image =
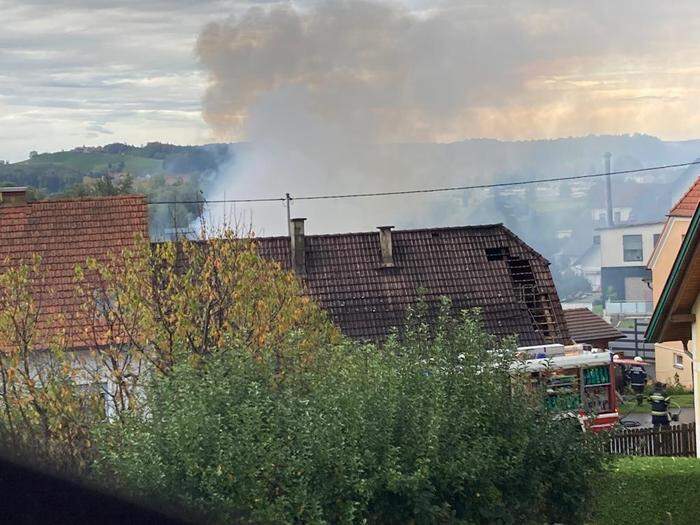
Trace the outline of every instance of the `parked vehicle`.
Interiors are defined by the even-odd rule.
[[[578,419],[584,429],[596,432],[613,428],[619,421],[618,403],[615,388],[615,373],[613,355],[609,352],[592,349],[587,345],[542,345],[544,346],[518,348],[523,358],[519,371],[525,374],[531,388],[542,390],[545,406],[557,418],[570,417]]]

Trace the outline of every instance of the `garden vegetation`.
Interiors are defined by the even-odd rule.
[[[66,472],[116,486],[128,494],[194,509],[214,523],[581,523],[586,517],[591,494],[607,463],[596,438],[571,422],[554,420],[512,371],[515,344],[486,335],[476,311],[451,318],[446,300],[436,322],[429,324],[425,304],[411,309],[405,326],[382,344],[362,344],[344,339],[315,304],[307,299],[296,277],[257,255],[254,243],[226,234],[217,241],[142,246],[109,263],[88,262],[76,270],[76,284],[85,304],[81,351],[68,349],[60,336],[36,359],[37,308],[29,291],[38,278],[38,261],[0,276],[0,336],[6,350],[0,356],[0,436],[5,446]],[[87,385],[106,384],[99,397]]]

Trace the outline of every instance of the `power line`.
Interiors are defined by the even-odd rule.
[[[691,166],[700,164],[700,159],[692,162],[672,164],[627,170],[563,177],[535,179],[530,180],[485,184],[443,187],[408,190],[344,194],[315,195],[295,197],[291,196],[262,198],[240,199],[201,200],[191,201],[153,201],[148,204],[209,204],[232,203],[281,202],[289,200],[294,201],[373,197],[419,194],[495,188],[535,184],[596,178],[607,176],[629,174]]]

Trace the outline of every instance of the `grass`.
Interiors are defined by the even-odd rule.
[[[688,525],[700,523],[700,459],[690,458],[635,457],[619,459],[614,463],[606,480],[598,486],[593,504],[593,513],[590,525],[649,525],[653,524]]]
[[[630,400],[621,405],[619,409],[621,414],[634,413],[651,413],[651,408],[650,404],[647,400],[640,406],[637,405],[635,400]],[[693,394],[670,395],[672,402],[677,403],[682,408],[691,408],[694,406],[693,399]]]

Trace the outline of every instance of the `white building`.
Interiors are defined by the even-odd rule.
[[[659,238],[664,226],[664,222],[654,222],[650,223],[623,224],[605,228],[600,228],[596,231],[600,236],[601,272],[601,290],[606,298],[618,301],[651,302],[652,298],[652,291],[650,286],[651,274],[647,267],[646,262],[652,255],[654,247]]]

